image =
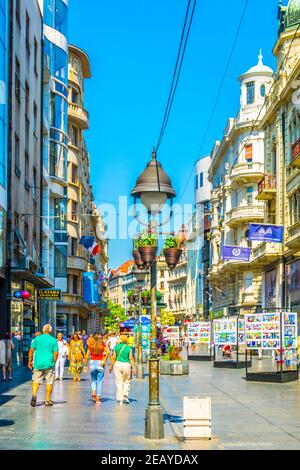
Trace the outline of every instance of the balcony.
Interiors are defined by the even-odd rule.
[[[87,262],[84,258],[76,256],[69,256],[68,259],[67,264],[67,268],[81,271],[86,271],[87,269]]]
[[[262,178],[263,172],[263,164],[258,162],[255,162],[251,163],[244,163],[236,164],[233,168],[231,175],[231,179],[236,182],[245,183],[253,181],[258,181]]]
[[[294,167],[300,168],[300,137],[292,146],[292,159],[290,165]]]
[[[257,200],[264,201],[271,200],[276,197],[276,188],[277,180],[276,175],[265,175],[262,180],[258,183],[258,194],[256,198]]]
[[[252,253],[252,259],[251,264],[253,265],[262,266],[267,265],[277,260],[282,253],[282,245],[278,243],[264,242],[260,244],[255,248],[253,248]]]
[[[89,128],[89,116],[87,111],[81,106],[77,104],[73,103],[69,103],[69,108],[68,115],[69,113],[69,118],[73,119],[76,123],[81,129],[85,130]]]
[[[300,221],[298,221],[298,222],[288,228],[288,236],[286,244],[289,248],[300,248]]]
[[[250,223],[258,221],[259,222],[264,220],[264,207],[260,206],[242,206],[233,209],[226,214],[227,221],[227,225],[231,228],[237,225],[246,223]]]

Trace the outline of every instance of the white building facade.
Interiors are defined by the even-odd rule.
[[[240,313],[242,308],[254,308],[261,304],[261,289],[262,279],[260,267],[244,261],[223,261],[222,256],[223,246],[233,246],[255,248],[256,242],[248,242],[248,231],[249,223],[264,223],[264,203],[256,200],[258,189],[257,183],[264,177],[264,132],[259,128],[264,112],[264,102],[273,82],[273,73],[272,69],[264,65],[260,52],[258,64],[240,77],[241,94],[240,111],[237,117],[229,119],[221,142],[217,141],[211,154],[211,165],[209,169],[209,178],[212,184],[211,209],[211,264],[209,278],[212,289],[211,296],[213,310],[223,309],[225,314],[231,314]]]

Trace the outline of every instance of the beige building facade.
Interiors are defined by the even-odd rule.
[[[273,52],[277,59],[276,80],[266,101],[266,110],[261,126],[265,134],[264,176],[258,185],[258,194],[257,198],[265,204],[264,220],[265,224],[274,224],[284,226],[284,237],[283,244],[275,243],[261,243],[253,253],[254,263],[260,263],[263,279],[263,307],[268,308],[282,308],[287,307],[300,313],[300,101],[299,97],[300,79],[300,0],[290,0],[287,7],[280,7],[280,24],[278,36]]]
[[[224,246],[255,249],[259,242],[248,242],[249,223],[262,223],[264,219],[264,203],[257,200],[258,189],[257,184],[262,178],[264,174],[264,132],[260,128],[260,123],[263,116],[265,99],[273,83],[273,70],[263,64],[263,58],[260,51],[258,64],[253,67],[240,77],[241,95],[240,111],[237,117],[229,119],[221,141],[216,142],[211,155],[211,165],[209,171],[209,178],[212,184],[211,207],[211,264],[209,274],[213,311],[220,311],[225,315],[242,313],[246,310],[256,309],[262,302],[262,276],[259,264],[236,260],[224,260],[222,252]]]

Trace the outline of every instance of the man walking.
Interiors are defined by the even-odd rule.
[[[33,370],[32,385],[32,391],[31,406],[36,408],[38,387],[43,383],[44,377],[46,381],[46,397],[45,406],[52,406],[51,396],[54,382],[55,380],[55,364],[58,358],[58,345],[56,339],[51,336],[52,329],[51,325],[47,324],[43,327],[43,334],[35,338],[32,343],[29,352],[29,356],[28,367]],[[34,356],[34,364],[33,361],[33,354]]]

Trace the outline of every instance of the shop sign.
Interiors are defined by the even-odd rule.
[[[212,320],[215,319],[222,318],[224,315],[223,309],[218,309],[220,310],[215,310],[210,312],[210,317]]]
[[[43,290],[37,290],[37,300],[40,301],[60,301],[61,299],[61,290],[55,289],[47,289]]]

